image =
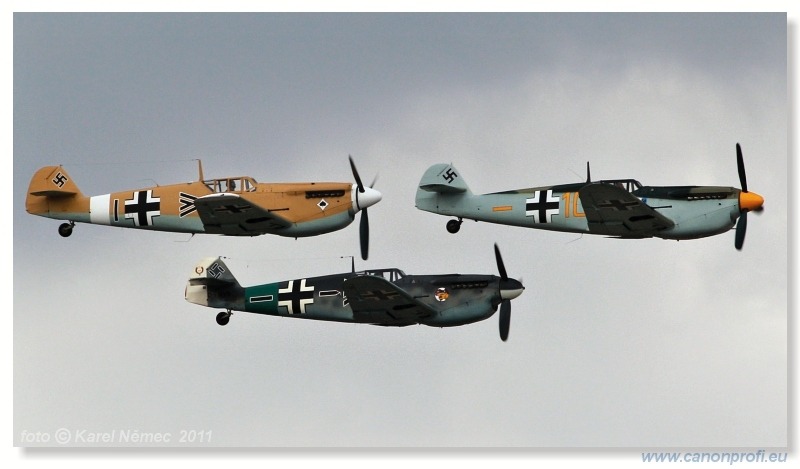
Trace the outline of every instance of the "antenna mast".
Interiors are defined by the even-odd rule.
[[[202,161],[199,159],[197,159],[198,163],[199,178],[199,182],[202,182],[204,179],[202,164]]]

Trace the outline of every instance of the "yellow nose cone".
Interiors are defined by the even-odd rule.
[[[741,211],[752,211],[757,210],[762,207],[764,202],[764,198],[758,194],[753,192],[740,192],[739,197],[739,205]]]

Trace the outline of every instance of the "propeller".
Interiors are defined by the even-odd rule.
[[[506,341],[508,337],[510,325],[510,301],[520,295],[524,289],[522,283],[517,280],[508,277],[503,260],[496,242],[494,248],[498,271],[500,275],[499,287],[501,300],[500,306],[499,323],[499,329],[501,340]]]
[[[741,190],[748,193],[745,169],[741,147],[739,143],[736,144],[737,158],[737,166],[740,182]]]
[[[735,239],[735,248],[740,251],[743,247],[747,226],[747,213],[750,211],[762,212],[763,208],[764,198],[758,194],[748,191],[745,168],[741,147],[739,143],[736,144],[737,160],[737,166],[741,189],[739,196],[739,201],[740,215],[736,226]]]
[[[381,200],[381,193],[371,187],[376,183],[377,177],[373,180],[372,186],[366,187],[364,186],[354,163],[352,156],[349,156],[349,161],[354,178],[356,182],[356,190],[354,193],[354,210],[363,212],[361,217],[359,230],[361,254],[363,260],[367,260],[368,256],[369,242],[369,221],[367,208]]]
[[[744,242],[747,224],[747,212],[742,212],[737,223],[735,235],[735,247],[737,250],[741,250]]]

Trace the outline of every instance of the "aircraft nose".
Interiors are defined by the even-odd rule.
[[[757,211],[762,207],[764,202],[764,198],[760,195],[756,193],[752,192],[746,192],[742,191],[739,195],[739,205],[741,211]]]
[[[382,194],[378,191],[370,187],[364,187],[364,192],[359,192],[357,185],[353,185],[352,193],[354,198],[353,203],[353,207],[356,211],[365,209],[379,202],[382,198]]]
[[[509,278],[505,280],[501,280],[500,291],[500,296],[503,300],[507,299],[511,300],[516,298],[522,294],[525,288],[522,283],[515,279]]]

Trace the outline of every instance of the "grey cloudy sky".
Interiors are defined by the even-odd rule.
[[[635,447],[782,447],[788,445],[787,274],[787,23],[785,14],[14,14],[13,248],[14,262],[14,444],[27,432],[140,430],[144,432],[212,431],[214,446],[630,448]],[[385,200],[371,209],[371,258],[357,268],[399,267],[409,273],[496,273],[492,244],[498,242],[510,275],[523,280],[528,290],[513,302],[510,341],[499,341],[496,318],[457,328],[385,328],[236,314],[224,329],[213,322],[216,311],[184,302],[184,284],[196,260],[221,254],[243,285],[349,270],[348,256],[358,254],[358,224],[328,235],[297,240],[266,236],[247,239],[146,232],[80,224],[68,240],[57,236],[57,221],[27,215],[23,203],[30,176],[41,166],[62,163],[86,195],[197,179],[195,158],[202,159],[207,178],[247,174],[261,181],[352,180],[346,155],[352,154],[365,180],[377,179]],[[414,194],[421,175],[430,164],[452,161],[476,193],[583,180],[587,159],[595,178],[635,178],[647,185],[737,185],[735,143],[744,149],[749,188],[766,197],[765,213],[750,218],[744,251],[734,250],[733,232],[695,241],[618,240],[466,222],[457,236],[445,232],[446,218],[414,209]]]

